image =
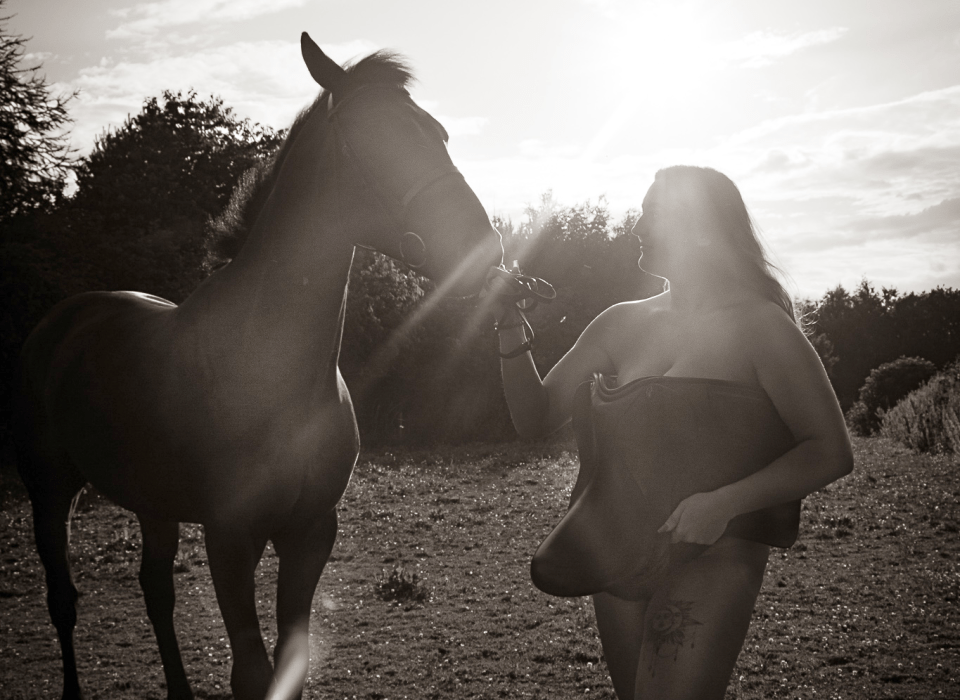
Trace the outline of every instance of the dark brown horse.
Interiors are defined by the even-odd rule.
[[[351,400],[338,368],[348,275],[356,245],[374,248],[420,269],[449,294],[478,292],[488,268],[501,263],[501,242],[478,199],[449,160],[443,127],[412,101],[405,88],[412,76],[392,54],[376,53],[344,71],[303,34],[302,53],[310,73],[325,90],[298,119],[276,159],[247,240],[234,260],[211,276],[181,305],[136,292],[96,292],[73,297],[56,306],[29,336],[22,353],[22,391],[17,440],[19,469],[32,499],[37,547],[46,571],[49,610],[63,650],[65,699],[80,697],[73,644],[77,595],[68,566],[67,523],[71,501],[86,482],[140,518],[144,550],[139,578],[160,649],[170,698],[192,698],[174,631],[173,564],[178,545],[178,522],[203,523],[211,575],[233,653],[231,685],[236,698],[299,698],[308,668],[308,625],[312,599],[337,531],[336,505],[346,487],[358,453],[358,433]],[[277,596],[278,637],[272,665],[261,636],[255,605],[254,570],[269,539],[280,557]]]

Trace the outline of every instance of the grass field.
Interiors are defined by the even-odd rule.
[[[366,450],[341,505],[340,535],[314,600],[311,667],[305,698],[403,699],[407,698],[613,698],[588,599],[554,599],[534,589],[528,577],[529,555],[562,514],[577,470],[571,445],[484,445],[426,451]],[[792,549],[773,553],[748,636],[727,694],[728,700],[779,698],[874,700],[960,698],[960,458],[914,455],[882,439],[856,439],[856,469],[852,475],[805,500],[800,540]],[[166,698],[160,662],[137,582],[140,536],[134,517],[95,495],[83,494],[72,527],[72,559],[81,596],[77,640],[81,682],[89,698]],[[8,467],[3,474],[0,520],[0,697],[7,699],[60,697],[60,650],[46,613],[43,574],[33,547],[30,509],[23,490]],[[177,624],[188,673],[199,698],[229,698],[229,652],[207,569],[201,527],[185,525],[177,565]],[[258,572],[262,625],[271,642],[276,558],[269,546]]]

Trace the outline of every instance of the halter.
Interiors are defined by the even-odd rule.
[[[382,84],[371,84],[362,86],[350,92],[335,105],[332,92],[329,94],[327,119],[332,125],[344,148],[337,150],[353,161],[363,181],[372,192],[380,208],[393,223],[395,231],[400,237],[399,250],[401,258],[405,264],[414,269],[422,267],[427,259],[427,249],[423,240],[417,233],[407,230],[405,223],[408,208],[425,189],[450,176],[464,177],[452,163],[442,165],[432,169],[413,182],[402,196],[398,198],[393,196],[372,177],[368,173],[361,158],[350,143],[340,123],[340,111],[359,94],[373,90],[386,90],[400,94],[409,101],[409,92],[403,88]],[[405,245],[418,245],[420,249],[419,260],[412,259],[414,251],[405,252]]]
[[[411,101],[408,90],[401,87],[385,84],[367,84],[359,87],[349,92],[335,104],[332,90],[328,95],[327,118],[344,147],[336,150],[337,157],[342,153],[353,162],[364,183],[373,193],[380,208],[393,223],[400,240],[398,247],[402,261],[412,269],[418,269],[425,264],[427,257],[426,245],[420,235],[406,229],[405,220],[408,208],[425,189],[448,177],[464,177],[452,163],[437,166],[415,180],[401,197],[394,197],[379,184],[366,170],[363,162],[351,144],[340,124],[340,113],[346,105],[362,93],[374,90],[385,90],[401,94],[403,99]],[[490,270],[485,287],[489,288],[490,278],[498,275],[508,282],[506,294],[517,306],[532,340],[533,330],[522,311],[532,311],[539,302],[550,302],[557,296],[553,286],[543,280],[522,274],[519,269],[509,270],[502,266]],[[420,249],[420,259],[415,261],[409,259],[404,245],[418,245]]]

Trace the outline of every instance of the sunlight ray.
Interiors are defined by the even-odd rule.
[[[441,300],[446,297],[468,270],[475,269],[485,255],[483,248],[477,248],[460,262],[453,273],[430,293],[426,295],[418,307],[404,319],[402,323],[393,330],[388,337],[374,352],[367,362],[367,374],[363,381],[351,390],[359,403],[376,384],[387,373],[403,342],[415,328],[438,309]]]

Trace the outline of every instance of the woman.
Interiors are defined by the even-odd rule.
[[[793,438],[783,454],[732,483],[683,497],[659,528],[671,553],[686,547],[687,556],[669,556],[665,569],[626,596],[613,584],[593,594],[600,638],[616,692],[619,699],[722,698],[746,634],[770,550],[763,536],[730,524],[750,519],[756,511],[781,509],[852,471],[852,453],[842,414],[821,362],[797,324],[790,299],[771,272],[738,189],[725,175],[708,168],[678,166],[661,170],[643,200],[643,213],[633,230],[642,243],[641,269],[669,280],[668,291],[648,299],[611,306],[588,325],[574,346],[541,381],[529,352],[525,329],[514,305],[500,302],[497,309],[504,389],[514,425],[522,437],[537,438],[553,432],[570,420],[578,387],[593,376],[616,377],[617,387],[640,386],[648,378],[681,388],[734,388],[754,406],[761,398]],[[593,544],[598,560],[606,547],[619,547],[620,533],[609,531]],[[693,441],[710,430],[710,425],[683,424]],[[658,464],[669,480],[676,465]],[[586,519],[572,507],[567,519]],[[591,517],[609,520],[600,507]]]

